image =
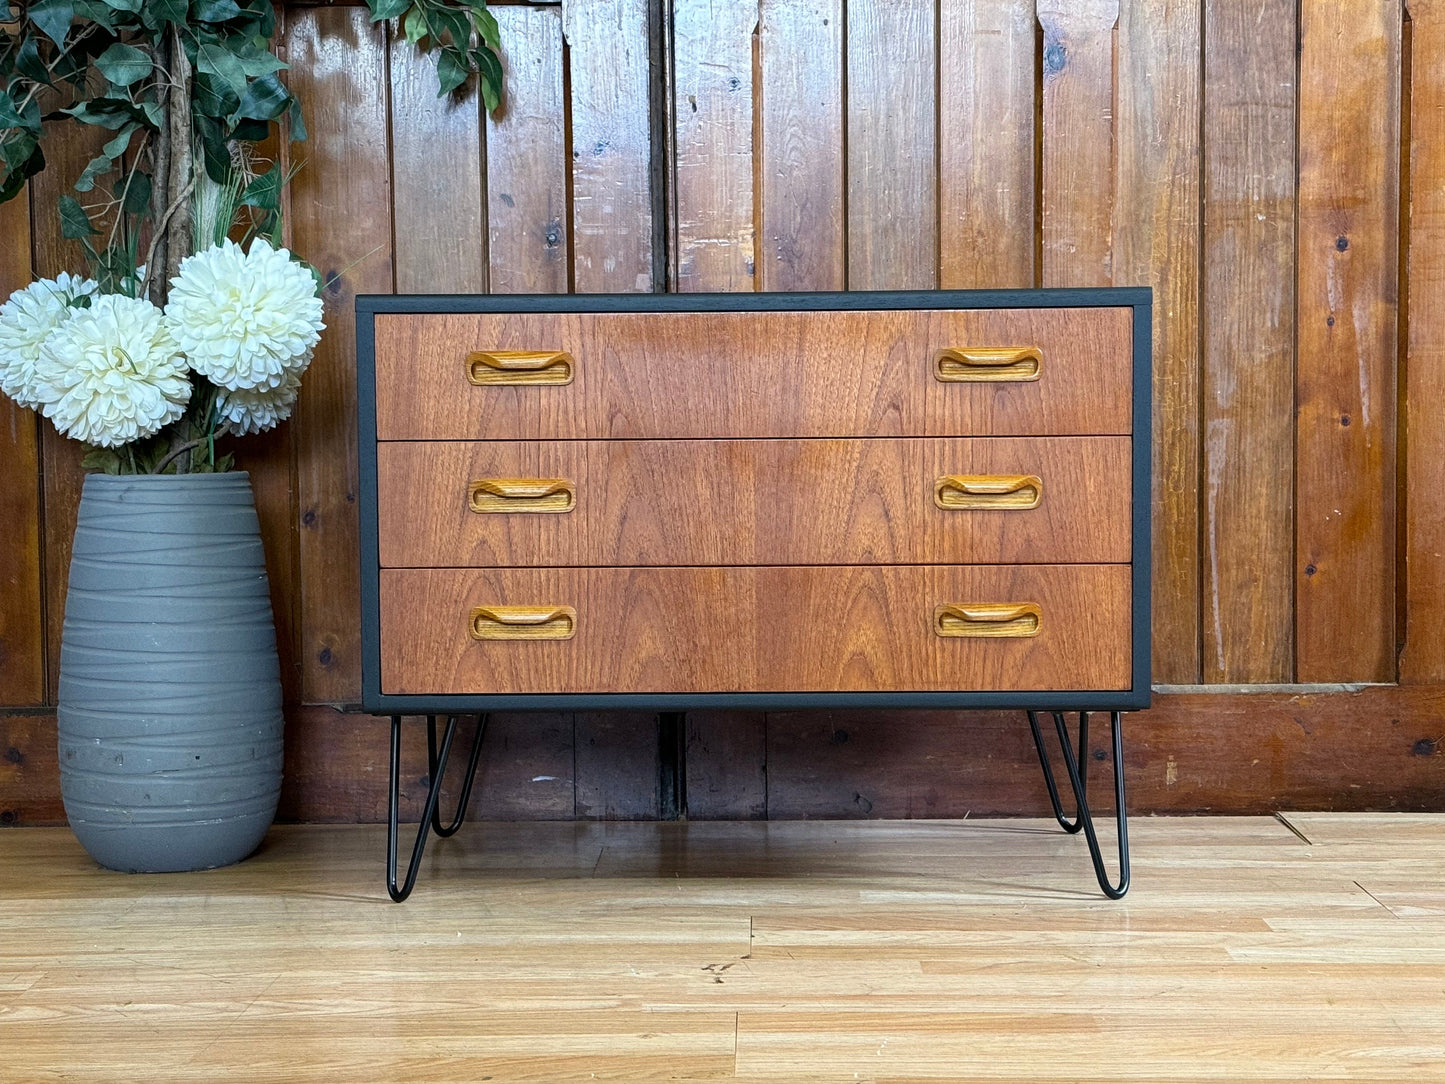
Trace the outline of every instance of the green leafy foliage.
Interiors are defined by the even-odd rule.
[[[500,104],[503,87],[503,74],[499,56],[500,44],[498,25],[485,0],[367,0],[374,21],[398,20],[400,31],[407,41],[438,53],[438,97],[459,90],[475,74],[488,111],[495,111]]]
[[[271,49],[278,22],[272,0],[8,0],[0,10],[0,203],[16,197],[47,164],[42,144],[55,125],[81,124],[100,131],[100,147],[56,204],[62,236],[80,246],[102,293],[140,294],[139,266],[166,240],[165,259],[150,263],[152,296],[162,301],[166,274],[154,275],[189,251],[233,237],[247,243],[256,236],[281,244],[281,191],[292,176],[283,166],[257,157],[254,147],[279,133],[293,142],[307,139],[302,107],[286,85],[285,65]],[[374,21],[397,20],[397,32],[423,49],[437,52],[438,96],[456,92],[475,77],[488,110],[498,108],[503,83],[497,25],[484,0],[367,0]],[[231,458],[216,453],[216,391],[201,380],[183,419],[149,441],[137,441],[117,451],[93,448],[85,458],[87,468],[111,473],[227,469]],[[184,199],[190,202],[192,237],[176,240],[184,231],[164,228]],[[189,116],[191,157],[184,152],[188,142],[172,137]]]
[[[166,75],[160,60],[176,27],[195,75],[190,88],[193,123],[207,175],[220,184],[237,157],[235,146],[266,140],[275,124],[284,124],[292,141],[307,138],[301,108],[281,76],[286,66],[269,48],[277,23],[271,0],[36,0],[7,6],[11,20],[0,26],[0,202],[14,197],[46,163],[41,147],[48,124],[66,118],[116,133],[76,180],[77,192],[124,191],[127,198],[84,204],[84,211],[97,221],[108,216],[157,213],[150,188],[155,143],[165,120],[162,99]],[[497,25],[484,0],[367,0],[374,21],[395,20],[406,39],[438,54],[438,95],[454,93],[475,76],[488,109],[499,106],[503,82]],[[79,231],[74,205],[65,214],[70,235]],[[109,175],[132,178],[129,184],[99,185]]]
[[[235,160],[247,160],[245,146],[268,138],[276,123],[301,111],[280,76],[285,66],[268,47],[277,25],[270,0],[37,0],[29,4],[7,5],[11,20],[0,26],[0,202],[14,197],[46,163],[41,147],[51,124],[76,122],[112,133],[72,184],[83,200],[67,195],[59,204],[62,235],[82,243],[95,271],[110,274],[126,258],[134,259],[144,219],[159,214],[152,183],[161,131],[167,122],[164,100],[168,76],[164,62],[173,41],[181,40],[194,75],[190,92],[192,123],[207,173],[217,180],[228,174]],[[304,137],[304,128],[291,124],[290,138]]]

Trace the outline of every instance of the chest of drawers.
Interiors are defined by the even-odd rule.
[[[499,710],[893,707],[1027,708],[1057,816],[1068,830],[1086,827],[1101,885],[1119,895],[1107,884],[1061,712],[1110,711],[1119,750],[1119,713],[1149,704],[1150,291],[1143,289],[977,292],[582,296],[359,297],[358,302],[364,709],[393,716],[392,864],[394,868],[400,715],[428,714],[432,773],[427,819],[444,835],[435,805],[455,718],[437,754],[434,716]],[[1065,820],[1036,722],[1039,709],[1053,711],[1081,816]],[[392,897],[408,893],[428,828],[422,823],[407,885]],[[1124,780],[1116,769],[1122,853]]]
[[[1140,290],[706,296],[370,297],[359,300],[365,708],[374,712],[479,711],[492,708],[861,706],[1139,708],[1148,702],[1148,424],[1149,294]]]

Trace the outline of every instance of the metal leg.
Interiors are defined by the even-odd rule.
[[[430,782],[427,799],[418,829],[405,881],[398,888],[398,849],[401,757],[401,716],[393,714],[392,719],[387,868],[387,887],[391,899],[396,902],[403,902],[413,889],[432,823],[438,817],[437,806],[443,777],[456,727],[456,717],[449,717],[439,753],[434,752],[435,716],[428,716],[429,736],[432,740],[429,754]]]
[[[478,716],[472,747],[455,818],[449,826],[442,826],[439,803],[434,807],[431,822],[433,831],[439,836],[445,838],[454,835],[463,823],[470,798],[478,764],[488,717],[484,714]],[[427,728],[428,744],[428,758],[430,778],[438,784],[444,772],[444,763],[439,763],[437,751],[435,717],[429,715]],[[456,716],[448,716],[448,727],[454,726]]]
[[[1076,802],[1076,815],[1073,822],[1064,817],[1061,802],[1035,712],[1029,711],[1028,717],[1056,819],[1067,832],[1074,833],[1083,830],[1099,885],[1106,896],[1117,900],[1127,892],[1130,876],[1123,762],[1121,712],[1110,712],[1119,861],[1119,878],[1117,884],[1111,882],[1106,871],[1087,798],[1087,758],[1081,771],[1078,756],[1088,757],[1088,712],[1080,712],[1079,740],[1077,747],[1071,744],[1063,712],[1052,713],[1069,780]]]
[[[1080,811],[1076,808],[1074,821],[1068,820],[1064,815],[1060,797],[1048,755],[1045,749],[1037,718],[1037,712],[1027,711],[1028,719],[1043,773],[1053,812],[1060,826],[1068,833],[1073,834],[1079,832],[1082,827],[1082,817]],[[1080,748],[1087,747],[1087,713],[1081,713],[1080,728]],[[1062,725],[1063,714],[1059,712],[1052,712],[1056,725]]]

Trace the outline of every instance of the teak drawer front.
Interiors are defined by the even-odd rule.
[[[1049,690],[1120,690],[1130,687],[1130,567],[1114,565],[1063,566],[925,566],[480,570],[383,570],[380,574],[381,692],[390,694],[662,692]],[[934,629],[939,605],[1037,606],[1037,634],[1011,637],[940,636]],[[472,614],[479,609],[517,622],[515,632],[529,637],[554,613],[558,639],[476,639]],[[481,618],[486,631],[499,627],[489,616]]]
[[[496,567],[832,564],[1125,563],[1130,560],[1130,437],[1065,437],[956,439],[530,442],[384,442],[378,445],[378,527],[382,567]],[[472,509],[474,488],[484,511]]]
[[[375,315],[376,431],[380,440],[725,438],[1118,434],[1131,433],[1132,310],[1126,307],[1093,308],[732,312],[380,314]],[[1036,352],[1036,379],[971,379],[1009,374],[1009,351]],[[975,360],[941,363],[938,354],[949,349]],[[938,365],[970,381],[938,380]],[[1018,373],[1026,378],[1035,361],[1024,361]]]

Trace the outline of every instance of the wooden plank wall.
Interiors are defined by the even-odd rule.
[[[372,821],[384,814],[385,725],[344,711],[358,699],[356,459],[351,301],[357,292],[598,292],[1150,285],[1155,289],[1154,566],[1155,710],[1129,719],[1129,776],[1138,811],[1445,807],[1445,316],[1445,4],[1436,0],[680,0],[569,0],[495,5],[506,49],[507,104],[487,117],[474,94],[437,100],[433,64],[347,3],[286,5],[282,40],[311,130],[288,201],[290,242],[328,276],[328,328],[292,425],[241,450],[259,495],[290,706],[284,817]],[[497,715],[488,727],[479,812],[504,817],[940,816],[1040,810],[1043,798],[1021,721],[995,713],[742,713]],[[79,474],[75,449],[27,414],[0,406],[0,435],[0,822],[57,820],[53,728],[55,664]],[[82,139],[60,141],[25,202],[0,208],[0,291],[77,262],[56,231],[53,199],[89,156]],[[426,773],[419,756],[406,769],[413,798]]]

